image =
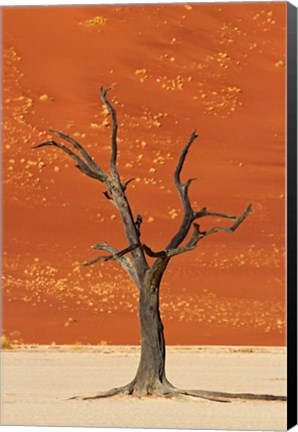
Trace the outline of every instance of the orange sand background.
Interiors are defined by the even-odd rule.
[[[283,345],[285,341],[285,216],[285,3],[164,5],[92,7],[41,7],[7,8],[3,10],[3,104],[4,200],[3,284],[4,332],[10,339],[31,343],[92,343],[135,344],[139,342],[136,290],[123,272],[113,262],[80,269],[79,264],[97,255],[88,246],[105,240],[117,248],[126,246],[117,210],[104,198],[102,185],[81,174],[67,157],[55,149],[31,150],[32,146],[50,138],[46,131],[53,128],[69,133],[89,149],[98,161],[107,169],[110,152],[110,122],[99,98],[99,85],[115,87],[110,95],[117,107],[119,122],[119,168],[123,179],[137,177],[128,192],[133,210],[143,216],[142,239],[156,250],[165,246],[178,227],[182,214],[172,176],[177,159],[192,130],[196,127],[200,136],[193,146],[183,172],[184,177],[200,177],[191,187],[191,195],[195,209],[206,206],[214,211],[240,215],[250,202],[255,211],[233,235],[220,233],[203,240],[197,251],[174,258],[163,281],[161,304],[168,344],[222,344]],[[207,220],[202,221],[203,228],[221,222]]]

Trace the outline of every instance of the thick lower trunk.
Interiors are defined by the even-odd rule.
[[[134,382],[134,394],[141,396],[155,393],[163,384],[168,383],[165,376],[165,342],[163,328],[159,310],[159,287],[146,286],[141,288],[139,302],[139,315],[141,331],[141,355],[138,370]]]
[[[166,378],[165,371],[165,342],[162,323],[159,310],[159,287],[148,284],[144,284],[140,287],[139,314],[141,330],[141,354],[139,366],[135,378],[128,384],[121,387],[114,388],[108,391],[99,393],[94,396],[83,397],[84,400],[100,399],[120,395],[130,395],[138,397],[151,396],[167,397],[168,398],[189,396],[211,401],[222,402],[229,402],[232,400],[270,400],[277,401],[286,400],[286,397],[266,394],[233,393],[219,392],[207,390],[188,390],[176,388],[170,384]],[[78,399],[78,397],[74,397],[70,399]]]

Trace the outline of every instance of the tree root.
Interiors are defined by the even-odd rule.
[[[285,401],[287,400],[286,396],[266,394],[240,393],[232,393],[203,390],[189,390],[176,388],[169,383],[169,385],[161,383],[158,383],[153,386],[149,386],[145,389],[140,390],[136,386],[136,384],[133,380],[132,382],[122,387],[114,388],[108,391],[99,393],[93,396],[81,397],[83,396],[75,396],[70,398],[69,400],[92,400],[113,397],[119,395],[127,395],[138,398],[147,397],[179,398],[194,397],[215,402],[225,403],[229,403],[233,400],[256,401]]]
[[[234,393],[220,392],[201,390],[189,390],[179,389],[178,392],[187,396],[191,396],[200,398],[204,398],[220,402],[232,402],[228,399],[239,399],[249,401],[249,400],[272,401],[285,401],[287,400],[286,396],[275,395],[267,394],[241,393]]]
[[[131,395],[133,390],[133,383],[130,383],[124,386],[111,389],[105,392],[101,392],[93,396],[81,397],[83,396],[75,396],[68,399],[70,400],[87,400],[100,399],[107,398],[122,394],[123,395]]]

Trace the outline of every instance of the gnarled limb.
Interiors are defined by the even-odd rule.
[[[110,102],[107,98],[107,94],[111,89],[104,89],[101,86],[100,93],[101,98],[111,115],[112,119],[112,134],[111,143],[112,151],[110,163],[110,168],[113,179],[109,185],[109,191],[115,204],[119,211],[123,224],[128,243],[131,245],[139,241],[139,233],[136,227],[132,211],[129,203],[125,194],[125,190],[132,179],[123,184],[122,185],[117,167],[117,137],[118,125],[116,111]],[[148,268],[148,265],[142,249],[138,248],[132,252],[132,258],[136,266],[136,270],[139,274],[141,278]]]
[[[191,145],[195,140],[198,136],[195,129],[191,135],[186,145],[183,149],[180,156],[177,166],[174,173],[174,179],[175,185],[182,203],[183,208],[184,212],[184,216],[181,224],[177,232],[166,247],[168,249],[176,248],[181,244],[187,235],[191,226],[192,220],[193,222],[194,213],[191,206],[188,193],[189,187],[194,178],[189,179],[183,184],[181,180],[181,172],[187,155]]]
[[[200,226],[194,222],[193,227],[193,233],[190,240],[189,241],[185,246],[181,246],[177,248],[167,250],[167,256],[170,258],[179,254],[190,251],[196,248],[197,245],[199,241],[203,236],[201,232],[200,231]]]
[[[186,158],[188,152],[191,145],[198,136],[194,130],[182,151],[174,174],[174,181],[181,200],[184,212],[184,216],[181,224],[177,232],[168,245],[165,250],[168,251],[165,255],[169,256],[173,256],[188,250],[192,250],[197,243],[195,245],[190,242],[185,247],[177,249],[178,247],[185,239],[193,222],[197,219],[206,216],[210,216],[236,220],[236,222],[233,226],[228,228],[224,227],[215,227],[203,233],[200,233],[200,238],[196,239],[198,240],[210,234],[221,231],[228,232],[234,232],[236,229],[248,215],[248,214],[252,212],[251,204],[248,208],[240,217],[217,212],[212,212],[204,208],[199,211],[195,212],[193,210],[190,202],[188,193],[189,187],[192,181],[196,180],[196,178],[190,178],[183,184],[181,180],[181,174]],[[164,259],[164,255],[162,257],[160,252],[158,257],[159,261],[156,263],[160,266],[162,263],[161,258]]]
[[[125,255],[130,252],[140,247],[140,244],[134,244],[120,251],[119,251],[106,243],[96,244],[90,246],[94,249],[106,251],[110,253],[110,255],[101,255],[96,257],[96,258],[86,262],[81,265],[84,267],[89,266],[94,264],[102,260],[105,262],[112,260],[114,260],[121,265],[121,266],[132,278],[136,283],[138,282],[137,275],[133,264],[131,260]]]
[[[206,236],[220,231],[229,233],[233,233],[246,218],[249,214],[253,212],[252,210],[252,206],[250,204],[240,217],[236,217],[236,222],[230,227],[215,227],[201,233],[203,237],[207,237]],[[226,215],[226,217],[230,218],[231,219],[235,219],[235,217],[230,217]]]
[[[206,231],[200,231],[200,227],[197,223],[193,223],[194,229],[192,236],[189,242],[184,246],[173,249],[167,250],[166,253],[168,257],[172,257],[179,254],[190,251],[196,248],[197,245],[200,240],[209,235],[220,231],[228,233],[233,233],[253,210],[250,204],[240,217],[230,216],[226,216],[230,219],[236,219],[236,222],[230,227],[215,227],[210,229]]]
[[[82,158],[80,157],[66,146],[53,141],[47,141],[32,148],[41,148],[47,146],[53,146],[58,148],[68,154],[76,163],[76,167],[86,175],[100,181],[105,184],[106,188],[105,196],[118,210],[122,221],[128,244],[131,245],[139,241],[139,234],[136,228],[131,208],[129,203],[125,195],[125,191],[128,185],[133,180],[131,179],[122,184],[119,175],[116,164],[117,162],[117,133],[118,127],[116,111],[107,98],[107,93],[109,89],[100,88],[100,95],[104,103],[107,107],[112,117],[113,125],[111,144],[112,153],[111,157],[110,166],[112,177],[103,171],[94,161],[90,154],[84,148],[84,147],[71,137],[55,130],[51,130],[51,132],[70,143],[80,154]],[[148,267],[143,251],[141,248],[132,250],[132,261],[131,266],[134,266],[134,272],[143,275]]]
[[[129,179],[122,184],[123,190],[124,192],[128,186],[131,182],[135,180],[135,178],[131,178]]]
[[[174,181],[183,207],[184,215],[180,226],[177,232],[163,251],[154,252],[147,246],[143,244],[143,249],[148,256],[155,257],[157,258],[152,268],[154,272],[162,274],[165,270],[171,257],[194,249],[197,245],[198,241],[210,234],[221,231],[230,233],[235,231],[252,210],[251,205],[247,209],[240,217],[217,212],[208,211],[207,208],[203,208],[199,211],[195,212],[192,208],[188,193],[190,184],[197,178],[190,178],[184,184],[181,180],[181,173],[189,150],[191,145],[198,136],[194,129],[187,143],[183,149],[180,155],[177,166],[174,173]],[[194,224],[194,232],[191,239],[186,246],[180,247],[181,243],[184,241],[188,234],[192,223],[197,219],[204,216],[210,216],[236,220],[235,224],[230,227],[215,227],[205,232],[200,232],[198,225]]]
[[[33,147],[35,149],[44,147],[49,146],[55,147],[60,149],[70,156],[77,164],[76,167],[86,175],[102,182],[105,182],[108,178],[107,174],[103,172],[97,172],[92,169],[79,157],[72,151],[69,148],[62,144],[60,144],[52,140],[37,145]]]
[[[100,260],[104,260],[105,262],[105,258],[108,256],[104,256],[100,255],[93,259],[85,262],[81,264],[81,267],[87,267],[92,265],[100,261]]]
[[[100,89],[100,95],[102,100],[108,109],[111,115],[112,119],[113,127],[112,131],[111,146],[112,150],[110,164],[111,173],[120,185],[121,184],[120,179],[120,178],[116,164],[117,162],[117,155],[118,151],[117,146],[117,133],[118,129],[117,116],[116,111],[112,105],[109,101],[106,96],[108,92],[112,89],[111,88],[105,89],[104,90],[102,86]]]
[[[208,208],[204,208],[194,214],[194,218],[197,219],[205,216],[209,216],[221,218],[231,219],[233,220],[238,219],[238,217],[234,215],[230,215],[218,212],[211,212],[206,209]]]
[[[158,251],[159,252],[154,252],[150,247],[145,244],[142,244],[143,249],[148,256],[152,258],[159,258],[166,257],[167,253],[167,251],[166,250]]]
[[[84,148],[81,144],[80,144],[74,139],[68,135],[62,133],[55,130],[50,130],[51,133],[53,133],[61,138],[65,140],[73,145],[75,149],[79,151],[89,166],[101,177],[103,182],[108,178],[107,174],[100,168],[98,164],[96,164],[92,157],[89,154]]]
[[[141,235],[141,226],[143,222],[142,216],[139,214],[137,214],[135,222],[135,225],[138,235],[139,238]]]
[[[195,129],[191,135],[187,143],[183,149],[180,155],[177,166],[174,173],[174,182],[182,204],[184,213],[181,224],[176,234],[172,238],[164,250],[176,249],[183,241],[187,235],[194,219],[194,212],[191,205],[188,193],[190,184],[196,179],[194,178],[190,178],[183,184],[181,180],[181,174],[186,157],[192,144],[198,137]],[[152,267],[154,273],[155,271],[158,277],[161,277],[167,266],[170,259],[164,251],[159,252],[154,254],[157,258]],[[150,250],[148,250],[149,254]]]
[[[157,252],[153,252],[149,247],[143,244],[143,248],[148,255],[152,257],[163,258],[169,258],[195,249],[199,241],[205,237],[211,234],[222,231],[222,232],[233,233],[253,210],[250,204],[240,217],[234,216],[230,216],[226,215],[227,218],[232,219],[236,219],[236,222],[230,227],[215,227],[210,229],[206,231],[200,231],[200,227],[197,223],[193,223],[194,230],[192,235],[189,241],[185,246],[181,246],[176,248],[169,249],[165,249],[162,251]]]
[[[191,145],[198,136],[196,132],[196,130],[194,130],[191,135],[188,142],[187,143],[183,149],[179,158],[177,166],[175,170],[174,175],[175,184],[179,192],[182,193],[183,185],[183,184],[180,177],[183,166],[188,152]],[[191,178],[190,181],[192,180]]]

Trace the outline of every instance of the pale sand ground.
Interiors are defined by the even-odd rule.
[[[66,400],[73,395],[93,395],[98,391],[125,384],[133,378],[138,364],[139,347],[45,347],[38,346],[20,348],[1,353],[2,359],[2,396],[1,425],[58,425],[79,426],[173,428],[222,429],[270,429],[279,430],[286,429],[286,402],[247,402],[219,403],[192,398],[181,400],[172,400],[148,398],[140,400],[127,397],[89,401]],[[249,348],[233,347],[169,347],[167,357],[167,374],[170,381],[179,387],[240,392],[268,393],[286,395],[286,352],[284,348],[254,348],[252,353]]]

